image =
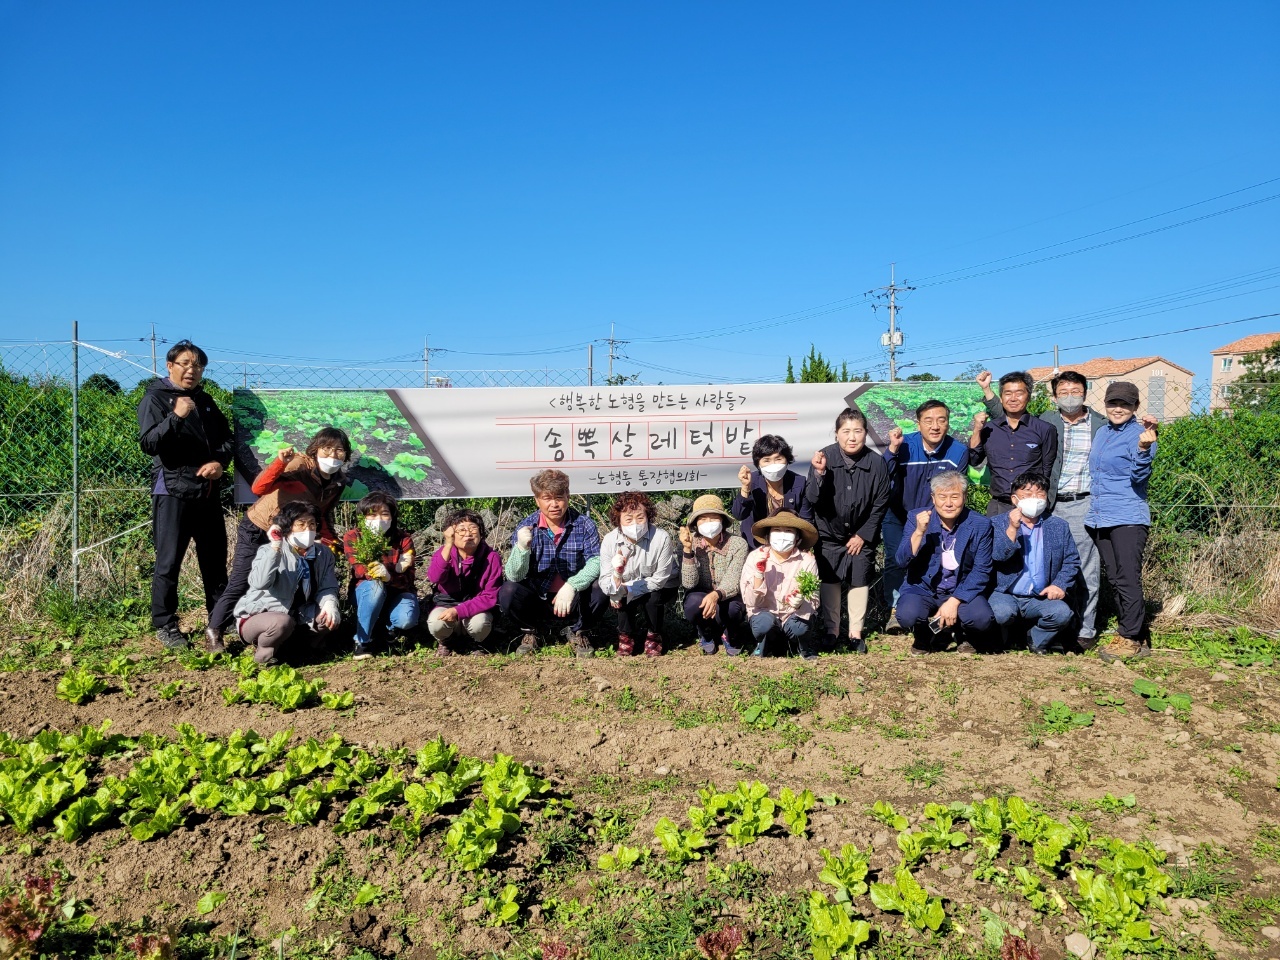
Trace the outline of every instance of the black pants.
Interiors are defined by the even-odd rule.
[[[588,633],[599,618],[605,606],[604,596],[593,586],[576,593],[568,616],[564,618],[556,617],[553,610],[553,596],[540,593],[524,583],[507,581],[501,587],[499,593],[499,607],[505,617],[509,619],[522,631],[534,631],[568,625],[573,632]]]
[[[156,629],[177,623],[178,583],[181,565],[189,544],[194,540],[205,593],[206,610],[212,611],[226,584],[227,541],[221,505],[217,497],[185,499],[167,495],[154,495],[153,500],[153,540],[155,548],[155,562],[151,594],[151,616],[153,625]]]
[[[731,646],[739,646],[740,635],[746,620],[746,609],[740,597],[720,598],[714,616],[710,618],[702,617],[701,606],[708,592],[699,590],[686,592],[683,607],[685,619],[693,624],[701,639],[707,641],[719,641],[724,633],[728,633]]]
[[[226,630],[231,627],[235,604],[248,590],[248,578],[259,547],[268,542],[268,534],[245,516],[237,526],[237,538],[229,577],[224,580],[225,588],[210,613],[208,624],[216,629]]]
[[[1148,527],[1144,525],[1122,525],[1106,528],[1085,528],[1097,547],[1106,576],[1112,586],[1117,606],[1117,631],[1122,638],[1148,643],[1149,637],[1146,620],[1146,612],[1141,580],[1143,557],[1148,536]]]
[[[646,619],[649,631],[661,635],[664,618],[665,606],[675,599],[677,589],[673,586],[648,593],[629,601],[624,600],[616,610],[618,634],[634,638],[639,637],[640,622],[639,618],[642,611]],[[610,601],[596,584],[593,588],[592,604],[603,604]]]

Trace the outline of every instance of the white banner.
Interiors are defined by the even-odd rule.
[[[330,423],[347,430],[357,451],[352,466],[353,497],[367,489],[385,489],[401,498],[526,496],[531,474],[548,467],[565,471],[575,493],[617,492],[623,490],[693,490],[736,486],[739,467],[751,464],[751,447],[763,434],[779,434],[793,447],[797,470],[805,470],[813,452],[833,442],[835,417],[848,405],[861,409],[869,418],[871,446],[881,449],[892,426],[914,429],[914,409],[923,401],[937,397],[952,407],[952,434],[966,437],[972,413],[981,408],[981,390],[973,383],[924,382],[904,383],[761,384],[728,386],[636,386],[605,388],[480,388],[373,391],[236,391],[238,456],[243,472],[257,472],[285,442],[304,448],[311,431]],[[245,485],[238,485],[238,499],[252,499]]]

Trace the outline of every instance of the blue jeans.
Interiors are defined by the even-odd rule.
[[[757,643],[757,655],[763,656],[770,636],[779,629],[788,642],[793,641],[799,646],[802,656],[812,652],[810,648],[810,621],[802,617],[793,615],[780,623],[772,612],[764,611],[749,617],[749,624],[753,637]]]
[[[367,579],[359,582],[355,589],[355,597],[357,614],[355,635],[357,643],[364,645],[373,643],[373,636],[376,626],[383,625],[394,630],[407,631],[417,625],[419,617],[418,599],[413,592],[396,590],[377,580]]]
[[[1069,605],[1063,600],[1052,600],[1040,597],[1015,596],[1007,593],[994,592],[988,602],[996,622],[1003,626],[1016,621],[1030,621],[1030,645],[1032,650],[1045,650],[1060,632],[1071,623],[1074,615]]]
[[[883,587],[885,601],[892,609],[896,609],[899,600],[901,587],[905,578],[905,570],[897,563],[896,554],[904,534],[904,523],[890,511],[885,514],[882,522],[881,531],[884,550]]]

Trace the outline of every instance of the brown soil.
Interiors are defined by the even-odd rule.
[[[701,783],[753,779],[849,801],[814,811],[807,840],[775,833],[739,852],[718,847],[717,861],[745,859],[770,874],[771,889],[819,890],[820,847],[874,843],[873,868],[891,872],[898,858],[891,831],[865,813],[873,800],[889,800],[915,820],[923,804],[1017,793],[1058,817],[1106,793],[1137,796],[1134,815],[1116,818],[1088,810],[1097,831],[1135,841],[1148,836],[1179,865],[1203,842],[1229,849],[1240,879],[1263,878],[1262,896],[1277,894],[1280,864],[1253,853],[1259,826],[1280,821],[1280,714],[1280,684],[1273,672],[1227,666],[1198,669],[1174,652],[1153,659],[1168,686],[1195,698],[1188,720],[1151,713],[1132,690],[1134,670],[1087,657],[1032,658],[1028,656],[907,658],[900,638],[891,653],[825,658],[814,668],[849,691],[796,718],[811,738],[797,747],[781,745],[778,732],[747,729],[737,717],[734,690],[797,669],[797,661],[705,658],[683,651],[657,661],[599,658],[585,663],[546,653],[531,661],[471,657],[440,661],[430,654],[320,667],[331,691],[353,690],[358,706],[346,715],[315,707],[286,715],[266,706],[224,705],[220,690],[235,683],[227,669],[189,672],[174,663],[134,679],[135,699],[115,688],[81,708],[54,698],[57,673],[6,674],[0,680],[0,728],[16,736],[113,720],[113,733],[169,732],[180,721],[219,737],[241,728],[323,737],[334,731],[364,747],[416,747],[439,734],[470,754],[488,758],[497,750],[536,765],[583,808],[650,801],[630,842],[646,847],[659,816],[681,820]],[[481,924],[476,905],[461,907],[462,885],[442,865],[430,836],[402,864],[391,850],[361,844],[362,833],[340,838],[325,824],[298,829],[271,817],[191,816],[187,826],[145,845],[112,828],[71,846],[51,835],[27,855],[10,827],[0,827],[0,877],[60,860],[74,880],[72,889],[104,920],[192,916],[202,890],[227,892],[228,904],[209,916],[221,934],[237,928],[268,938],[294,925],[304,934],[407,957],[432,957],[441,942],[467,955],[508,947],[510,934]],[[341,916],[307,908],[317,879],[333,872],[336,850],[354,876],[400,891],[403,902]],[[920,873],[927,886],[958,904],[983,904],[1029,922],[1046,958],[1063,955],[1061,928],[1039,928],[1019,898],[1004,906],[965,869]],[[1097,715],[1092,727],[1032,738],[1028,728],[1053,699]],[[498,856],[499,882],[534,883],[540,844],[527,838]],[[1275,944],[1259,936],[1251,947],[1227,938],[1209,920],[1185,921],[1223,956],[1280,956]],[[917,760],[942,764],[941,782],[930,789],[909,785],[901,770]],[[159,685],[176,678],[193,687],[166,701],[156,696]],[[1103,693],[1125,699],[1127,713],[1094,703]],[[592,869],[600,850],[592,847],[582,870]],[[579,877],[576,895],[590,897],[589,887]],[[1176,928],[1184,902],[1165,923]],[[417,917],[411,924],[394,922],[393,914]]]

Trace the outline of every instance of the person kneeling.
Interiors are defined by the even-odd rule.
[[[713,494],[705,494],[696,499],[686,525],[681,527],[679,533],[682,549],[681,580],[686,592],[683,607],[685,620],[693,624],[699,635],[699,647],[703,655],[714,655],[718,639],[728,656],[739,656],[741,644],[739,637],[745,624],[745,609],[740,594],[741,576],[748,552],[746,541],[731,532],[732,518],[724,509],[721,499]]]
[[[1012,490],[1013,510],[1004,518],[993,518],[993,556],[996,573],[996,588],[989,600],[996,623],[1004,627],[1017,621],[1030,623],[1030,651],[1036,654],[1046,654],[1060,632],[1072,623],[1073,611],[1066,601],[1080,570],[1080,559],[1068,522],[1055,516],[1044,516],[1050,480],[1041,474],[1027,471],[1016,478]]]
[[[416,593],[414,552],[411,536],[398,526],[398,509],[395,499],[385,492],[375,491],[366,495],[356,506],[363,519],[360,526],[347,531],[343,538],[343,548],[352,572],[356,610],[356,632],[353,659],[367,659],[373,655],[376,629],[385,628],[394,642],[416,626],[419,619],[419,607]]]
[[[933,509],[924,508],[909,512],[906,528],[911,532],[900,543],[896,559],[906,572],[906,582],[900,593],[898,619],[903,629],[914,632],[911,654],[931,653],[933,636],[959,624],[976,635],[990,630],[994,618],[986,598],[992,573],[992,530],[990,520],[970,510],[964,503],[969,481],[962,472],[950,470],[937,473],[930,481]],[[971,653],[977,652],[971,638],[965,637],[958,646],[958,652]]]
[[[486,639],[493,627],[502,575],[501,556],[486,543],[487,533],[483,518],[473,510],[457,510],[445,518],[443,544],[433,555],[428,570],[428,580],[437,585],[434,608],[427,619],[428,630],[437,641],[440,656],[450,656],[458,652],[459,641],[470,641],[474,649]]]
[[[819,585],[817,562],[811,552],[818,539],[818,532],[811,523],[786,510],[755,522],[752,533],[758,543],[767,544],[747,557],[740,583],[740,592],[746,607],[750,628],[756,644],[753,656],[765,657],[770,639],[781,633],[787,641],[796,643],[803,659],[815,659],[818,655],[816,642],[812,632],[813,619],[817,612]]]
[[[634,639],[639,629],[639,613],[644,612],[648,627],[644,643],[644,654],[649,657],[661,656],[663,652],[662,630],[665,605],[675,599],[678,568],[671,540],[666,531],[655,526],[656,510],[650,498],[644,493],[629,491],[620,495],[610,508],[610,518],[615,527],[604,537],[601,548],[603,570],[594,589],[602,598],[607,598],[617,615],[619,657],[631,657],[634,653]]]
[[[521,638],[516,654],[529,655],[538,649],[538,630],[566,625],[574,655],[584,659],[595,656],[590,631],[605,605],[602,595],[593,589],[600,574],[600,537],[594,521],[569,506],[569,477],[561,471],[550,469],[537,473],[530,481],[538,511],[522,520],[511,537],[511,551],[504,566],[505,582],[499,592],[499,605],[504,615],[521,631]]]
[[[285,643],[300,625],[322,638],[336,628],[340,621],[337,598],[338,586],[334,557],[330,549],[315,543],[320,516],[316,507],[304,501],[295,501],[286,505],[274,518],[267,532],[269,541],[258,549],[248,576],[248,590],[237,603],[234,610],[241,638],[255,649],[254,660],[260,664],[275,663]]]

